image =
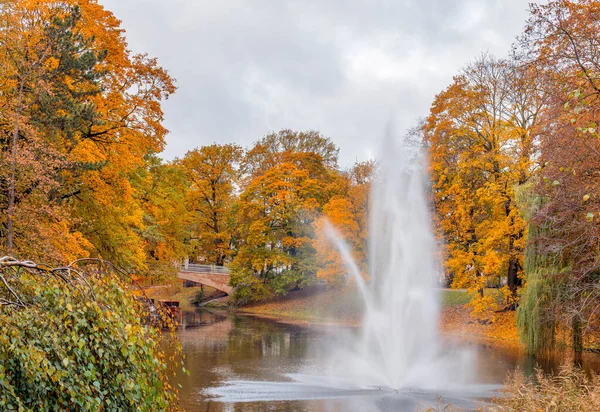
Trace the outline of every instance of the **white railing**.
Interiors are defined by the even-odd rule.
[[[205,273],[225,275],[229,275],[230,273],[229,268],[224,266],[210,265],[195,264],[187,263],[189,264],[184,264],[180,266],[181,271],[190,272],[201,273]]]

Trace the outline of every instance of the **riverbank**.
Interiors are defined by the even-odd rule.
[[[363,307],[356,298],[357,294],[351,289],[345,288],[337,289],[321,285],[293,292],[283,297],[237,309],[236,311],[245,314],[269,318],[288,323],[305,324],[334,324],[354,326],[358,326],[362,320]],[[440,289],[440,330],[444,335],[468,338],[492,340],[499,343],[522,346],[516,326],[516,311],[499,311],[494,314],[494,321],[489,323],[481,323],[470,316],[471,309],[466,305],[470,299],[468,293],[464,290]],[[595,352],[600,352],[600,336],[590,334],[584,338],[584,347],[586,351]],[[563,345],[566,349],[570,338],[567,331],[562,331],[562,336],[558,336],[559,340],[568,343]],[[497,289],[486,289],[486,294],[497,295]]]
[[[194,302],[208,302],[206,308],[230,311],[242,314],[274,319],[280,322],[299,324],[333,324],[349,326],[359,326],[362,320],[363,306],[357,296],[356,291],[350,288],[332,288],[325,285],[316,285],[292,292],[285,296],[239,308],[228,306],[226,299],[211,300],[220,296],[218,291],[205,286],[202,294],[199,286],[187,287],[178,284],[151,287],[144,289],[148,296],[155,299],[178,300],[183,311],[192,311],[198,308]],[[516,326],[516,315],[515,311],[497,312],[493,323],[482,324],[470,317],[470,310],[466,305],[469,301],[469,294],[464,290],[440,289],[440,329],[443,334],[461,337],[482,338],[521,346]],[[600,347],[600,337],[593,338],[588,337],[584,343],[588,350],[597,351]],[[495,290],[490,290],[486,293],[495,293]]]
[[[362,317],[362,305],[357,301],[355,292],[351,289],[335,289],[321,286],[290,293],[284,297],[248,306],[237,310],[239,312],[252,315],[277,319],[284,322],[303,323],[326,323],[342,324],[356,326],[360,324]],[[440,293],[441,310],[440,315],[440,327],[443,334],[491,339],[519,344],[515,312],[499,312],[494,323],[486,324],[479,323],[471,318],[469,308],[465,306],[469,301],[469,297],[466,291],[443,289]]]

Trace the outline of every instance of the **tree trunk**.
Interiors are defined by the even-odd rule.
[[[221,254],[218,254],[215,261],[216,266],[223,266],[224,264],[225,256]]]
[[[480,288],[479,287],[478,292],[481,298],[485,297],[484,296],[484,288]],[[483,276],[479,270],[476,271],[476,276],[477,278]]]
[[[513,298],[516,298],[518,287],[522,286],[522,282],[521,278],[519,278],[518,274],[520,269],[520,265],[517,259],[513,257],[510,259],[509,264],[507,276],[507,284]],[[510,302],[510,305],[513,310],[516,309],[516,302]]]
[[[574,364],[577,366],[581,366],[582,362],[583,341],[581,319],[577,315],[572,318],[572,344],[574,352]]]
[[[18,143],[18,137],[20,130],[19,122],[20,120],[23,89],[23,80],[20,81],[15,118],[16,116],[13,131],[11,153],[11,170],[9,182],[8,200],[7,221],[7,248],[8,254],[12,254],[14,245],[13,242],[13,236],[14,230],[13,228],[15,196],[16,167]]]

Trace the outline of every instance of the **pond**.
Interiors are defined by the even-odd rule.
[[[413,393],[400,395],[382,391],[338,391],[321,387],[316,383],[291,383],[290,374],[318,373],[327,361],[318,348],[333,344],[355,328],[335,326],[289,324],[263,318],[205,312],[186,315],[190,326],[177,331],[186,357],[186,366],[190,372],[190,376],[177,376],[176,383],[180,384],[181,406],[188,411],[346,411],[350,410],[371,411],[423,410],[424,405],[443,407],[449,403],[469,409],[480,405],[477,394],[468,399]],[[445,345],[449,348],[468,348],[478,384],[495,388],[503,382],[508,372],[518,367],[526,373],[532,373],[537,363],[519,347],[472,340],[468,341],[446,338]],[[600,355],[584,354],[584,367],[600,371]],[[546,370],[557,370],[559,359],[541,361],[541,367]],[[216,392],[223,397],[214,397]]]

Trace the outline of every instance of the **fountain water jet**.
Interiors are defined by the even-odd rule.
[[[350,276],[356,281],[365,305],[362,332],[350,345],[337,351],[330,372],[333,378],[352,381],[359,387],[399,389],[404,388],[420,388],[439,389],[447,378],[445,360],[440,357],[438,330],[439,304],[435,287],[440,269],[436,259],[436,243],[431,230],[429,208],[426,196],[426,182],[424,170],[424,158],[416,147],[411,147],[405,143],[397,144],[389,135],[385,142],[379,164],[378,175],[373,184],[371,201],[369,266],[371,278],[369,285],[365,284],[346,244],[332,227],[326,229],[330,240],[336,245],[344,260]]]

